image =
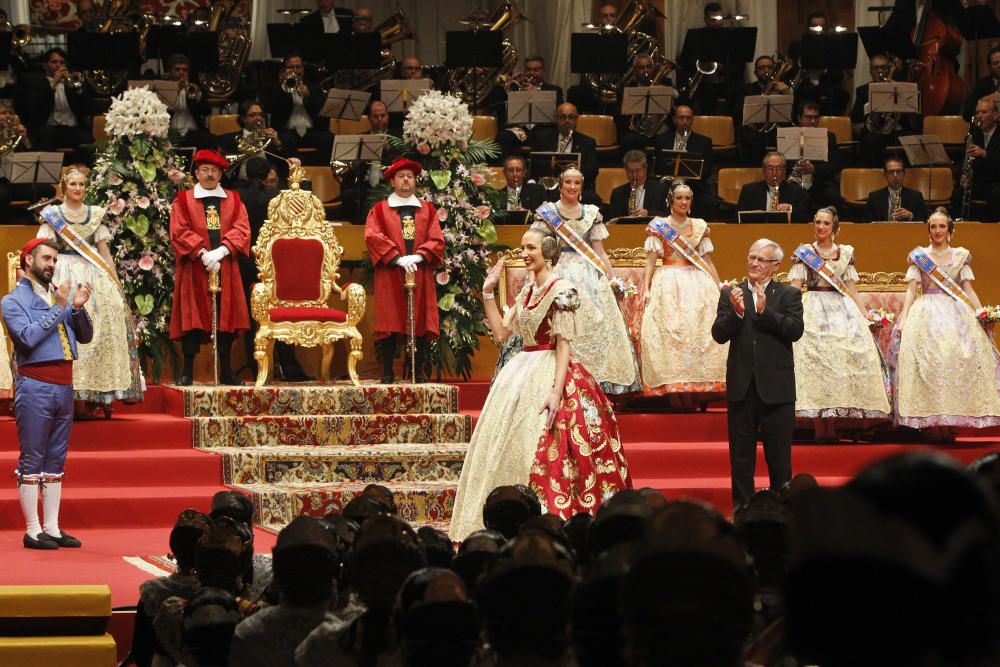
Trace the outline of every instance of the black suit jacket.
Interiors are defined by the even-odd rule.
[[[702,182],[706,182],[713,169],[713,145],[710,137],[693,132],[691,132],[687,141],[687,152],[691,154],[692,158],[705,160],[702,172]],[[657,136],[654,142],[655,150],[673,150],[676,135],[676,131],[672,129]]]
[[[889,220],[889,204],[888,199],[889,195],[888,186],[869,193],[866,205],[866,220],[870,222],[875,221],[884,221]],[[922,192],[904,187],[901,192],[900,201],[902,207],[914,213],[912,221],[924,221],[928,217],[925,203]]]
[[[668,214],[668,209],[666,203],[667,185],[658,179],[647,178],[645,185],[645,191],[643,203],[643,207],[647,209],[648,215],[653,216],[659,216]],[[612,219],[628,215],[628,201],[631,191],[631,185],[627,183],[612,189],[608,217]]]
[[[595,140],[587,135],[574,131],[572,137],[572,141],[568,152],[579,152],[581,156],[581,170],[585,178],[584,189],[595,189],[599,165]],[[553,130],[548,132],[538,132],[536,141],[532,143],[532,149],[536,151],[553,152],[558,149],[558,133]]]
[[[811,208],[809,193],[794,183],[783,182],[779,187],[779,202],[791,204],[792,208],[792,222],[809,222]],[[737,205],[737,211],[754,211],[765,210],[766,199],[768,190],[766,181],[756,181],[744,185],[741,189]]]
[[[720,344],[730,342],[727,365],[727,397],[729,401],[739,401],[746,397],[752,378],[763,403],[774,404],[794,402],[796,398],[793,349],[793,343],[801,338],[804,329],[801,293],[799,289],[772,280],[765,289],[766,302],[764,313],[757,315],[751,292],[746,281],[722,291],[718,304],[717,315],[712,327],[712,337]],[[745,309],[744,317],[738,317],[729,299],[731,289],[743,289]]]
[[[280,132],[288,129],[287,124],[291,116],[294,106],[291,94],[285,92],[278,87],[274,89],[265,101],[265,107],[270,115],[270,125]],[[329,130],[329,119],[318,115],[324,105],[326,97],[321,91],[318,85],[307,85],[310,94],[303,100],[303,105],[313,124],[313,130]]]
[[[962,113],[963,118],[968,121],[974,115],[975,107],[978,102],[981,98],[991,94],[998,90],[998,85],[991,74],[979,79],[976,83],[971,93],[964,101]]]
[[[352,33],[353,10],[341,7],[334,7],[333,10],[338,21],[340,32],[337,34],[348,34]],[[324,33],[324,25],[320,10],[317,10],[307,15],[300,20],[298,25],[307,26],[312,26],[318,29],[321,34]]]
[[[869,84],[866,83],[856,88],[855,99],[850,115],[852,125],[863,124],[866,118],[864,107],[868,102],[869,98]]]
[[[31,134],[33,142],[37,144],[37,132],[46,122],[55,108],[55,92],[44,74],[40,73],[24,74],[22,82],[23,102],[17,106],[21,111],[20,116]],[[89,116],[90,100],[89,86],[85,84],[81,89],[75,89],[65,86],[66,96],[71,110],[77,118],[78,127],[90,131],[90,120]]]
[[[544,187],[536,183],[524,183],[522,185],[519,199],[521,208],[531,211],[536,209],[547,200],[546,191]],[[500,191],[500,204],[501,210],[505,210],[508,203],[508,192],[506,186]]]

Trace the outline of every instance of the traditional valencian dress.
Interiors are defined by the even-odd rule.
[[[876,343],[870,332],[868,320],[851,297],[842,295],[794,254],[788,280],[801,280],[809,290],[802,298],[803,306],[804,335],[793,346],[796,381],[796,416],[806,418],[888,418],[890,411],[886,376]],[[826,265],[843,281],[857,281],[858,275],[854,265],[854,247],[842,244],[835,247],[835,254],[829,258],[823,257]],[[818,249],[810,244],[809,249],[818,254]]]
[[[548,512],[564,518],[580,512],[594,513],[604,500],[617,491],[632,486],[612,406],[594,378],[576,358],[571,356],[560,406],[551,430],[545,430],[546,414],[538,412],[552,389],[556,371],[556,337],[573,342],[583,309],[576,289],[553,273],[540,289],[532,280],[519,292],[514,305],[504,314],[504,326],[524,339],[525,347],[500,370],[487,397],[464,461],[449,534],[455,540],[464,539],[468,534],[483,527],[481,510],[488,495],[496,486],[529,483]]]
[[[656,233],[648,229],[645,250],[663,258],[663,266],[655,269],[650,285],[650,300],[644,311],[641,327],[641,362],[643,382],[653,395],[681,392],[725,392],[726,367],[729,343],[718,345],[710,335],[719,299],[719,288],[712,277],[666,245]],[[667,217],[669,223],[698,255],[704,257],[714,250],[708,226],[703,219],[689,218],[681,224]]]
[[[573,355],[598,381],[605,393],[620,394],[640,390],[638,366],[623,315],[618,305],[609,281],[591,265],[589,261],[564,242],[560,258],[554,271],[575,286],[579,291],[581,305],[578,314],[576,336],[572,344]],[[602,241],[610,236],[607,228],[601,221],[599,210],[595,205],[581,205],[582,218],[570,219],[563,215],[557,202],[554,206],[564,221],[587,243],[593,240]],[[532,227],[536,229],[550,229],[546,223],[537,218]]]
[[[915,299],[908,312],[901,334],[894,332],[894,347],[898,336],[898,349],[895,380],[896,423],[915,428],[942,426],[962,426],[982,428],[1000,424],[1000,397],[998,391],[1000,376],[1000,360],[985,331],[971,311],[928,278],[917,266],[911,263],[906,274],[907,282],[920,281],[923,293]],[[963,247],[952,247],[951,262],[936,265],[957,283],[974,280],[970,252]],[[929,247],[922,251],[929,254]]]
[[[135,334],[122,292],[105,270],[93,264],[70,245],[49,224],[42,222],[36,236],[58,241],[60,249],[52,281],[55,286],[66,280],[76,283],[91,282],[92,294],[85,307],[93,321],[94,335],[91,343],[79,346],[79,358],[73,363],[73,384],[75,399],[107,404],[114,400],[142,400],[143,390]],[[97,244],[111,239],[112,235],[102,220],[106,209],[96,206],[88,206],[88,217],[82,222],[74,223],[64,217],[61,206],[50,207],[48,214],[59,216],[80,237],[96,249]]]
[[[13,377],[11,367],[9,354],[6,336],[0,340],[0,398],[9,398],[12,394]]]

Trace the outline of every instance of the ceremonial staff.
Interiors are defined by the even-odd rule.
[[[211,335],[213,351],[213,373],[214,385],[218,386],[220,381],[219,366],[219,334],[218,327],[219,323],[218,302],[218,296],[221,291],[221,283],[219,270],[209,271],[209,282],[208,289],[211,302]]]
[[[414,293],[416,282],[416,272],[404,272],[404,284],[407,294],[408,343],[410,355],[410,367],[411,383],[416,385],[416,356],[415,333]]]

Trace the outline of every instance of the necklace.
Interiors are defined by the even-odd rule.
[[[78,209],[74,210],[67,208],[64,204],[60,204],[55,206],[61,218],[68,222],[78,224],[88,222],[90,215],[90,207],[83,205]]]
[[[565,207],[560,200],[557,204],[557,210],[561,216],[567,219],[578,219],[582,214],[582,205],[578,203],[573,208]],[[571,214],[570,211],[575,211],[575,215]]]
[[[818,245],[818,243],[814,243],[814,247],[817,253],[820,257],[824,259],[828,259],[835,258],[839,253],[839,248],[836,244],[832,244],[830,249],[824,252],[823,248]]]

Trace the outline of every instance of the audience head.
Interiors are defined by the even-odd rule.
[[[984,456],[970,464],[969,471],[993,490],[995,500],[1000,501],[1000,453],[993,452]]]
[[[271,168],[270,164],[266,158],[259,156],[250,157],[246,162],[246,177],[248,182],[257,184],[264,186]]]
[[[620,615],[618,610],[622,587],[625,577],[635,561],[639,550],[636,542],[629,542],[606,551],[593,559],[573,591],[571,601],[573,654],[580,667],[616,667],[625,665],[622,649],[623,642]]]
[[[188,508],[182,511],[178,516],[169,538],[170,551],[177,565],[178,573],[187,574],[195,568],[197,547],[202,535],[208,530],[209,520],[207,516],[197,510]]]
[[[589,529],[588,544],[591,555],[596,556],[627,543],[640,542],[644,537],[645,522],[653,515],[653,511],[639,492],[634,490],[624,490],[618,492],[600,507]]]
[[[220,491],[213,496],[209,515],[212,519],[227,516],[238,522],[252,528],[254,524],[253,516],[254,512],[252,501],[245,494],[235,491]]]
[[[275,580],[281,595],[281,603],[299,607],[309,606],[328,601],[337,594],[336,583],[340,575],[341,566],[346,554],[346,547],[330,524],[322,520],[307,516],[299,516],[282,529],[277,538],[273,553],[273,568]]]
[[[446,533],[430,526],[422,526],[417,531],[417,535],[424,547],[427,557],[428,566],[446,568],[451,567],[454,556],[454,550],[452,541]]]
[[[197,665],[204,667],[223,667],[228,664],[229,649],[236,625],[243,619],[234,596],[229,591],[208,587],[198,590],[185,607],[183,612],[182,633],[184,648],[195,660]]]
[[[485,528],[500,533],[510,540],[517,535],[523,523],[532,517],[540,515],[541,511],[536,495],[525,486],[501,486],[494,489],[489,493],[483,507],[483,521]],[[552,259],[546,256],[546,233],[539,229],[530,229],[525,234],[522,244],[530,235],[544,259]]]
[[[394,515],[398,515],[398,508],[395,502],[395,497],[392,491],[388,487],[378,484],[369,484],[362,490],[362,495],[375,499],[387,508],[387,512]]]
[[[564,103],[557,108],[557,114],[556,118],[558,131],[563,136],[567,136],[570,132],[575,131],[579,115],[576,106],[570,103]]]
[[[769,187],[778,187],[786,180],[787,170],[787,163],[785,157],[780,153],[776,151],[769,151],[762,160],[762,169],[765,181]]]
[[[647,159],[644,151],[632,149],[626,152],[623,158],[623,163],[629,183],[640,187],[644,186],[647,176]]]
[[[211,519],[208,528],[200,538],[196,552],[196,567],[199,578],[203,586],[223,589],[234,594],[240,594],[244,587],[249,584],[252,573],[252,534],[244,524],[238,523],[228,516],[220,516]],[[248,563],[250,567],[248,574]]]
[[[765,238],[758,240],[750,247],[747,260],[747,275],[752,283],[761,284],[769,280],[780,264],[783,257],[783,251],[777,243]]]
[[[383,514],[368,519],[363,523],[348,561],[350,584],[365,605],[376,614],[388,614],[391,610],[396,596],[404,580],[414,571],[426,565],[426,558],[423,546],[413,529],[404,521],[395,516]]]
[[[905,163],[901,158],[895,157],[890,157],[885,159],[884,164],[884,173],[887,183],[887,187],[893,190],[898,190],[903,187],[903,183],[905,176]]]
[[[473,592],[478,590],[479,580],[499,554],[500,550],[507,540],[502,534],[491,530],[480,530],[472,533],[463,541],[453,562],[452,568],[463,580],[468,591]]]
[[[363,524],[368,518],[384,514],[390,514],[389,508],[375,497],[359,494],[350,500],[343,508],[343,517],[352,521],[359,526]]]
[[[452,570],[439,567],[425,567],[412,572],[403,583],[396,606],[396,625],[401,640],[404,665],[419,665],[466,666],[477,651],[479,640],[479,621],[477,607],[469,600],[464,583]]]
[[[368,115],[372,133],[385,133],[388,131],[389,119],[389,113],[384,102],[380,100],[375,100],[371,102]]]

